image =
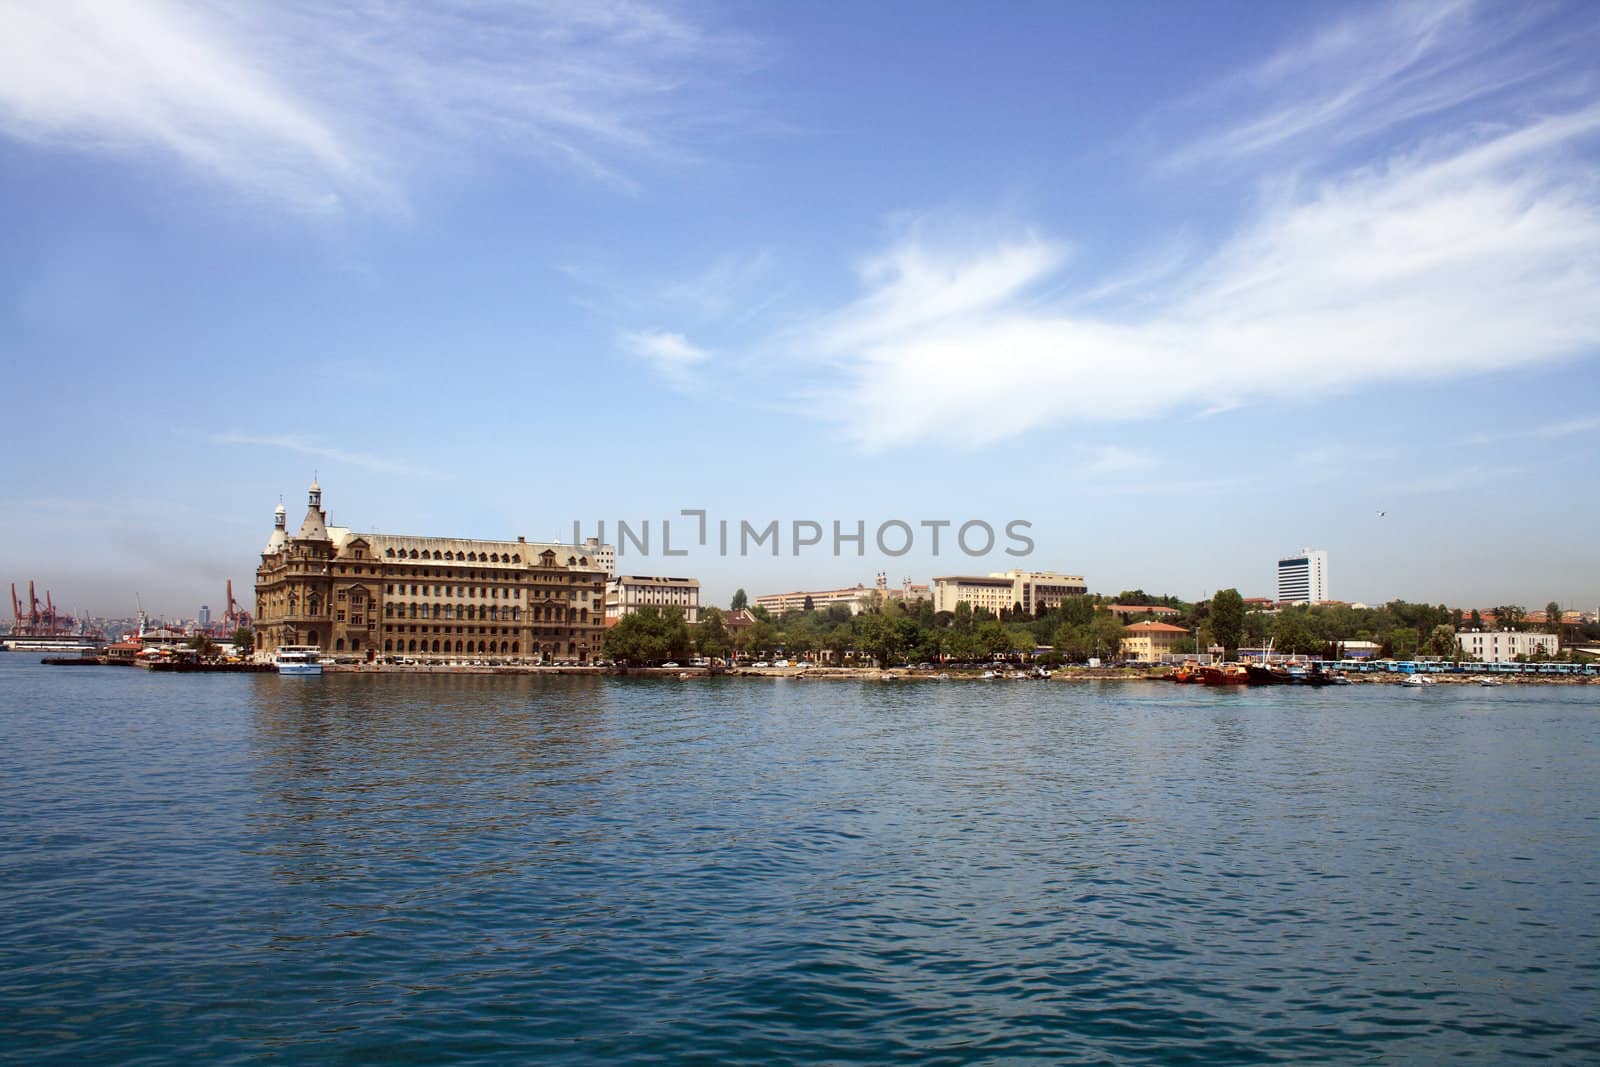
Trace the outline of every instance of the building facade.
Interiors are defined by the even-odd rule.
[[[996,613],[1020,608],[1030,614],[1057,608],[1068,598],[1087,594],[1085,577],[1048,572],[1011,570],[1006,572],[993,572],[986,576],[946,576],[933,578],[933,603],[935,611],[954,611],[957,603],[965,602],[974,609],[982,607]]]
[[[288,535],[283,506],[277,508],[272,535],[263,551],[256,581],[257,649],[266,657],[280,645],[316,645],[326,653],[371,661],[383,655],[437,663],[470,658],[522,663],[555,662],[591,663],[599,653],[604,607],[605,570],[578,545],[360,533],[327,524],[320,486],[311,484],[308,511],[296,535]]]
[[[1277,599],[1279,603],[1321,603],[1328,600],[1328,553],[1322,550],[1303,549],[1299,554],[1279,559],[1277,566]]]
[[[1144,621],[1125,626],[1120,646],[1121,655],[1125,658],[1148,663],[1158,662],[1161,656],[1175,653],[1179,642],[1189,635],[1188,631],[1181,627],[1155,621]]]
[[[1518,656],[1529,657],[1540,655],[1554,656],[1560,649],[1560,639],[1557,635],[1534,632],[1470,630],[1457,632],[1457,641],[1464,655],[1481,662],[1514,662]]]
[[[813,610],[821,611],[835,604],[842,604],[848,607],[853,615],[885,602],[895,600],[908,604],[930,599],[930,586],[913,584],[909,577],[904,577],[899,587],[890,587],[886,573],[876,575],[874,588],[858,584],[852,587],[824,590],[801,591],[757,596],[752,603],[781,618],[784,613],[805,610],[808,602]]]
[[[1169,619],[1181,615],[1179,609],[1161,605],[1137,605],[1113,603],[1106,608],[1125,622],[1130,622],[1134,617],[1145,616],[1155,619]]]
[[[662,609],[677,608],[683,612],[685,620],[691,624],[699,623],[699,580],[691,578],[624,575],[613,578],[607,582],[604,610],[604,625],[608,628],[616,625],[624,617],[633,613],[642,607],[651,606]]]
[[[753,604],[763,608],[775,617],[779,617],[788,612],[805,610],[808,600],[813,610],[822,611],[835,604],[847,605],[853,614],[859,614],[871,603],[876,591],[873,587],[858,584],[853,587],[824,590],[800,591],[761,595],[753,598]]]

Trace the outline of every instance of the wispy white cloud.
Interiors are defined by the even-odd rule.
[[[1077,462],[1077,469],[1080,474],[1092,477],[1104,477],[1122,475],[1152,467],[1155,463],[1154,457],[1145,452],[1114,445],[1105,445],[1090,450]]]
[[[1501,431],[1476,433],[1467,438],[1470,444],[1489,444],[1521,440],[1555,440],[1576,435],[1600,433],[1600,415],[1569,418],[1559,418],[1552,422]]]
[[[1350,13],[1259,63],[1199,93],[1182,108],[1201,132],[1172,150],[1166,164],[1177,167],[1254,159],[1290,150],[1303,162],[1310,155],[1332,153],[1362,139],[1422,119],[1439,119],[1460,108],[1514,92],[1523,106],[1533,98],[1566,107],[1582,89],[1584,44],[1565,54],[1550,47],[1552,37],[1572,29],[1553,30],[1545,24],[1552,9],[1535,5],[1489,5],[1467,0],[1409,0]]]
[[[642,156],[681,154],[687,129],[724,114],[699,88],[750,52],[748,42],[714,35],[659,6],[627,0],[578,4],[448,0],[416,7],[366,0],[333,5],[292,0],[263,5],[145,0],[131,5],[89,0],[17,0],[0,6],[0,134],[127,155],[156,148],[192,169],[241,190],[321,212],[357,205],[403,208],[406,181],[418,166],[444,165],[481,152],[519,152],[627,187],[630,162]]]
[[[1361,384],[1416,381],[1497,370],[1574,355],[1600,346],[1600,192],[1578,150],[1600,131],[1600,105],[1527,123],[1469,143],[1427,146],[1270,198],[1236,233],[1126,309],[1081,314],[1069,294],[1038,298],[1061,273],[1064,243],[1030,235],[961,247],[932,246],[913,233],[871,260],[861,275],[866,292],[795,343],[795,351],[820,354],[835,376],[830,400],[844,431],[869,449],[947,436],[952,427],[979,446],[1048,422],[1140,419],[1175,410],[1212,411],[1268,397],[1302,399]]]
[[[680,333],[657,330],[624,332],[618,339],[618,345],[625,353],[648,363],[674,387],[687,390],[695,384],[694,368],[711,360],[711,352],[692,343]]]
[[[240,433],[213,434],[212,441],[218,444],[283,450],[336,464],[342,464],[381,473],[431,478],[439,476],[436,472],[384,456],[324,445],[302,436]]]

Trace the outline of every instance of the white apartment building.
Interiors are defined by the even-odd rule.
[[[1059,607],[1066,598],[1087,594],[1085,577],[1048,572],[1011,570],[1006,572],[993,572],[986,576],[946,576],[933,578],[933,602],[935,611],[954,611],[957,603],[965,602],[974,609],[985,608],[996,613],[1012,610],[1019,605],[1030,614]]]
[[[692,624],[699,622],[699,580],[694,578],[624,575],[611,578],[606,582],[604,625],[608,627],[614,626],[624,617],[647,605],[661,609],[676,608],[682,610],[686,621]]]
[[[1279,559],[1277,565],[1277,599],[1279,603],[1321,603],[1330,599],[1328,593],[1328,555],[1326,551],[1306,548],[1295,555]]]
[[[1528,657],[1539,654],[1554,656],[1560,650],[1560,638],[1552,634],[1530,632],[1469,630],[1458,631],[1457,638],[1463,655],[1482,662],[1514,662],[1518,655]]]
[[[755,597],[753,603],[779,618],[788,612],[805,610],[808,601],[814,611],[822,611],[835,604],[848,606],[853,616],[877,604],[896,599],[911,604],[929,598],[929,586],[913,584],[911,577],[903,577],[900,587],[890,587],[885,572],[876,576],[875,587],[867,587],[861,584],[846,588],[766,594]]]
[[[765,609],[776,618],[788,612],[804,610],[808,600],[814,610],[822,611],[832,605],[841,604],[848,606],[852,614],[859,614],[871,602],[878,591],[874,588],[858,584],[853,587],[825,590],[800,591],[761,595],[754,598],[753,603]]]

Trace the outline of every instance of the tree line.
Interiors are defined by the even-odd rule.
[[[716,607],[702,608],[698,625],[689,625],[680,609],[645,608],[625,617],[605,634],[604,655],[632,666],[682,661],[696,655],[716,660],[785,656],[796,659],[870,659],[881,666],[915,663],[974,662],[1036,654],[1043,662],[1068,663],[1117,659],[1127,623],[1149,617],[1136,612],[1112,612],[1111,606],[1160,606],[1177,611],[1158,618],[1189,632],[1175,644],[1177,652],[1195,652],[1221,645],[1230,659],[1240,647],[1272,646],[1279,652],[1337,658],[1348,641],[1373,641],[1381,658],[1407,659],[1419,655],[1454,656],[1457,628],[1473,626],[1473,617],[1447,607],[1395,600],[1381,606],[1359,608],[1341,604],[1288,606],[1278,611],[1250,610],[1237,590],[1228,588],[1199,603],[1129,589],[1113,597],[1090,594],[1066,599],[1059,607],[1028,614],[1020,607],[998,613],[959,602],[954,611],[935,612],[929,600],[907,603],[869,591],[855,613],[845,604],[805,608],[774,616],[759,605],[751,607],[743,589],[736,592],[729,610],[747,609],[754,623],[732,628]],[[1498,609],[1501,620],[1524,618],[1527,614],[1512,606]],[[1558,609],[1547,617],[1561,619]]]

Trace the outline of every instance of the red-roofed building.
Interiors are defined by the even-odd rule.
[[[1126,621],[1135,616],[1142,615],[1157,618],[1172,618],[1181,614],[1178,608],[1160,605],[1146,605],[1110,604],[1107,609]]]
[[[1124,636],[1121,641],[1121,652],[1124,657],[1142,662],[1155,662],[1163,655],[1175,653],[1178,643],[1188,635],[1188,631],[1181,627],[1154,621],[1142,621],[1124,627]]]

